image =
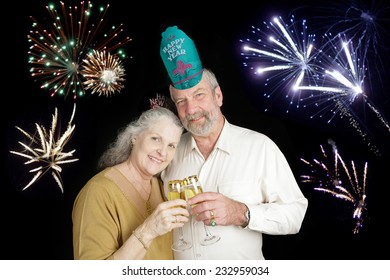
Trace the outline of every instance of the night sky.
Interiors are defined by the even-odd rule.
[[[351,123],[347,115],[335,114],[332,118],[332,101],[314,99],[305,106],[296,107],[286,95],[288,90],[283,81],[284,76],[270,73],[268,77],[275,77],[265,86],[266,78],[253,77],[248,67],[244,67],[240,40],[257,38],[251,31],[253,25],[266,32],[264,22],[269,22],[274,15],[281,15],[287,23],[291,15],[306,20],[311,33],[316,33],[318,43],[327,27],[333,27],[333,33],[347,31],[357,34],[356,39],[361,38],[365,29],[371,41],[359,41],[366,52],[368,70],[364,79],[369,99],[385,120],[390,118],[390,84],[388,78],[390,35],[386,29],[390,23],[390,6],[383,1],[372,1],[372,5],[367,7],[337,2],[321,1],[308,5],[309,1],[290,1],[287,5],[280,0],[250,5],[245,3],[208,6],[199,1],[186,4],[179,2],[164,2],[155,6],[145,1],[129,8],[126,1],[91,1],[97,6],[111,4],[105,18],[111,24],[123,24],[124,33],[133,40],[124,46],[128,57],[122,60],[125,70],[124,89],[109,97],[88,94],[75,100],[71,94],[66,97],[57,95],[53,96],[30,76],[27,52],[30,46],[26,36],[31,29],[31,15],[43,25],[51,23],[45,6],[50,2],[38,0],[22,5],[18,2],[8,3],[3,13],[10,13],[11,20],[3,21],[3,73],[2,169],[3,182],[0,187],[2,236],[5,246],[1,250],[0,259],[20,260],[25,259],[73,259],[71,214],[73,201],[85,182],[96,173],[97,160],[110,142],[114,140],[118,130],[149,106],[149,99],[159,93],[167,96],[167,78],[159,53],[161,34],[168,26],[176,25],[194,40],[204,67],[212,69],[219,80],[224,96],[222,109],[229,122],[262,132],[274,140],[286,157],[303,192],[309,200],[309,207],[299,234],[287,236],[264,236],[264,254],[267,259],[296,259],[300,260],[323,259],[389,259],[385,253],[390,249],[388,234],[384,229],[388,227],[390,187],[389,183],[390,129],[384,126],[362,98],[356,98],[349,108],[353,118],[359,121],[359,126],[364,133],[364,138]],[[16,125],[33,134],[35,122],[50,128],[52,115],[57,107],[62,131],[66,129],[75,102],[76,112],[73,122],[77,128],[63,151],[75,150],[74,156],[79,161],[62,165],[63,194],[49,172],[23,192],[22,188],[33,178],[22,158],[8,151],[22,149],[18,142],[24,140]],[[366,182],[366,209],[361,230],[357,235],[352,232],[356,222],[352,216],[355,208],[353,204],[313,189],[318,185],[301,182],[301,175],[310,173],[310,168],[300,160],[322,159],[321,144],[332,158],[332,147],[327,143],[330,139],[335,143],[342,158],[348,167],[354,162],[361,186],[364,165],[367,161],[368,168]],[[358,23],[362,15],[368,15],[368,10],[376,12],[376,30]],[[271,98],[265,98],[263,94],[279,83],[283,84],[273,90]],[[70,5],[79,5],[79,1],[64,1]]]

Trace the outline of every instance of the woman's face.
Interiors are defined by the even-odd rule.
[[[131,155],[134,164],[140,172],[147,176],[152,176],[157,174],[167,167],[167,166],[172,160],[182,132],[171,120],[164,118],[153,124],[151,127],[136,137]]]

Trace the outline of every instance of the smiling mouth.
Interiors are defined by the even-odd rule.
[[[148,156],[149,158],[157,163],[161,164],[163,161],[151,156]]]
[[[188,120],[191,122],[196,122],[200,120],[205,116],[202,115],[200,116],[193,117]]]

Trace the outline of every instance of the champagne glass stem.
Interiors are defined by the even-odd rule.
[[[220,236],[211,234],[211,233],[206,225],[206,224],[203,223],[206,236],[205,237],[201,242],[202,247],[203,246],[207,246],[215,243],[219,241],[220,240]]]
[[[207,226],[204,224],[203,223],[206,235],[206,238],[210,238],[212,235],[209,230]]]
[[[177,230],[179,230],[179,240],[181,244],[187,243],[186,242],[184,239],[183,229],[181,227]]]

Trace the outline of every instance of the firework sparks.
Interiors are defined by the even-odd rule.
[[[52,96],[56,95],[67,96],[72,93],[74,98],[80,97],[86,94],[83,80],[90,77],[83,77],[82,65],[89,59],[94,59],[94,51],[108,51],[118,50],[118,57],[126,57],[121,47],[132,39],[128,37],[121,39],[123,31],[122,24],[117,27],[106,28],[107,26],[105,16],[109,7],[101,8],[96,23],[92,22],[94,13],[93,6],[89,1],[87,5],[82,1],[79,6],[70,7],[66,9],[65,4],[60,2],[61,8],[59,12],[53,4],[46,6],[51,18],[52,22],[49,26],[42,25],[32,16],[33,27],[28,36],[28,40],[31,45],[29,51],[29,62],[32,66],[30,71],[32,76],[38,81],[42,81],[42,88],[48,89]],[[94,90],[107,88],[101,87]]]
[[[18,143],[25,149],[22,151],[9,151],[11,153],[28,159],[24,164],[26,165],[33,164],[38,166],[29,170],[30,173],[35,173],[35,174],[28,184],[22,189],[23,191],[30,187],[34,183],[38,180],[50,170],[53,178],[61,190],[62,194],[64,192],[62,180],[60,174],[62,171],[61,165],[77,161],[79,159],[72,158],[75,151],[65,152],[63,150],[65,146],[70,139],[76,126],[72,123],[75,113],[76,105],[74,104],[73,112],[65,132],[57,139],[54,138],[61,132],[57,130],[58,116],[57,107],[52,117],[51,129],[49,131],[43,126],[36,123],[36,133],[30,134],[21,128],[17,126],[16,127],[23,135],[29,139],[30,144],[27,144],[20,141]],[[39,137],[33,136],[37,133]]]
[[[351,104],[354,102],[355,98],[361,95],[364,101],[375,115],[382,125],[390,132],[390,127],[384,116],[379,111],[369,99],[368,95],[365,91],[364,82],[368,68],[363,64],[366,60],[365,50],[359,52],[361,47],[354,48],[352,44],[352,40],[345,40],[341,40],[342,52],[344,56],[338,54],[332,62],[330,67],[334,67],[330,70],[326,70],[326,74],[330,76],[333,80],[337,82],[337,88],[333,87],[325,87],[326,91],[330,91],[334,93],[341,93],[341,96],[346,96],[349,100],[344,104]],[[345,60],[341,58],[345,56]],[[333,49],[337,49],[335,46]]]
[[[331,2],[328,6],[317,8],[315,14],[312,18],[314,21],[321,25],[320,29],[325,29],[325,34],[329,34],[329,39],[338,41],[338,35],[340,30],[359,45],[357,47],[364,49],[364,53],[367,54],[371,53],[374,59],[380,57],[380,48],[383,44],[383,38],[389,35],[385,24],[390,22],[389,14],[390,8],[386,2],[381,0],[374,0],[370,1],[343,1]]]
[[[299,105],[300,98],[297,89],[303,82],[314,85],[317,85],[318,76],[314,62],[316,55],[314,47],[315,35],[307,33],[306,19],[301,21],[301,28],[299,28],[299,22],[295,21],[295,17],[293,15],[290,20],[290,25],[285,24],[281,17],[274,17],[270,23],[264,22],[267,31],[271,32],[272,36],[258,28],[252,26],[252,33],[258,38],[256,41],[251,39],[241,40],[243,46],[244,66],[249,68],[257,75],[262,75],[270,72],[277,73],[266,80],[266,86],[273,85],[270,91],[264,94],[267,99],[283,85],[288,86],[286,98],[290,99],[290,105],[294,103],[294,98],[297,102],[297,109]],[[274,85],[271,83],[276,80],[280,80]]]
[[[358,95],[363,93],[362,87],[365,75],[366,69],[364,65],[360,65],[358,64],[364,62],[364,59],[360,59],[356,54],[356,51],[351,52],[351,48],[352,40],[341,40],[341,50],[335,46],[332,48],[337,53],[335,57],[328,55],[329,60],[330,62],[328,67],[334,68],[330,70],[326,69],[325,74],[330,77],[337,82],[337,85],[333,87],[320,87],[318,88],[314,86],[304,87],[306,86],[299,86],[298,89],[303,89],[316,90],[337,93],[343,93],[348,94],[351,98],[351,103]],[[344,53],[344,56],[341,56],[340,53]],[[346,72],[346,74],[342,74]]]
[[[345,34],[338,33],[340,44],[336,43],[335,39],[329,34],[325,34],[326,43],[314,48],[315,35],[308,35],[306,20],[301,21],[302,28],[292,15],[289,26],[279,17],[275,17],[271,23],[264,22],[267,32],[263,32],[258,28],[252,26],[252,32],[257,40],[252,39],[240,40],[243,46],[244,66],[249,68],[255,75],[270,75],[266,80],[265,87],[271,86],[271,90],[266,91],[264,95],[268,100],[276,92],[286,92],[285,98],[290,100],[289,105],[296,103],[296,108],[313,106],[317,109],[310,117],[329,117],[328,122],[329,124],[335,116],[345,117],[348,122],[376,155],[380,154],[379,149],[372,142],[369,136],[370,132],[363,117],[359,117],[359,113],[353,110],[352,104],[359,98],[375,114],[371,115],[376,117],[389,132],[390,126],[385,118],[369,99],[365,91],[365,80],[367,71],[366,62],[366,48],[363,48],[360,41],[357,48],[353,47],[352,39],[348,39]]]
[[[315,114],[321,114],[329,112],[331,116],[328,122],[330,122],[338,113],[342,116],[347,117],[351,125],[368,144],[371,150],[378,155],[380,154],[379,150],[374,144],[370,142],[369,138],[366,132],[368,128],[358,116],[358,113],[353,110],[351,106],[357,98],[361,97],[362,103],[363,101],[374,114],[374,115],[386,129],[390,132],[388,123],[385,118],[375,106],[370,101],[368,96],[365,91],[365,87],[364,83],[367,69],[364,64],[365,60],[364,54],[359,53],[360,48],[354,48],[351,40],[345,38],[341,39],[344,36],[339,35],[340,41],[340,46],[331,44],[333,54],[327,54],[327,57],[321,62],[325,62],[323,80],[324,85],[320,86],[299,86],[298,89],[303,90],[318,91],[326,94],[326,98],[322,98],[321,94],[316,97],[315,105],[322,108]],[[331,102],[329,106],[323,106],[327,102]],[[312,94],[309,98],[313,98]]]
[[[332,146],[333,157],[329,157],[322,146],[320,146],[323,158],[322,160],[313,159],[311,162],[301,158],[301,160],[311,168],[311,175],[301,175],[302,181],[304,183],[310,183],[318,186],[313,189],[322,192],[327,193],[338,199],[352,203],[354,208],[353,214],[352,216],[356,223],[352,233],[357,234],[363,226],[365,210],[367,210],[366,205],[366,180],[368,163],[366,162],[364,166],[364,170],[360,181],[354,161],[351,161],[351,170],[347,165],[339,153],[337,148],[334,142],[330,141],[329,142]]]
[[[124,80],[125,70],[119,58],[105,51],[94,51],[93,54],[88,55],[88,59],[84,60],[85,63],[81,72],[86,79],[88,79],[84,82],[85,90],[92,89],[92,94],[97,92],[101,95],[111,96],[113,93],[118,92],[124,87],[122,83]]]

